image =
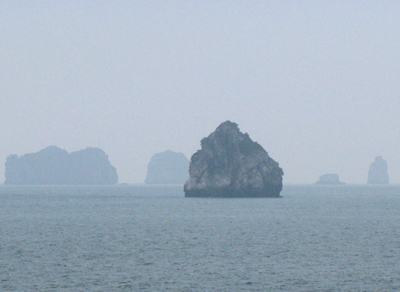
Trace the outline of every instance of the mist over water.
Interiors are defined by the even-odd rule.
[[[0,70],[0,124],[0,182],[6,157],[11,154],[23,155],[54,145],[71,152],[90,147],[99,147],[109,155],[111,164],[117,168],[120,182],[141,183],[145,180],[147,165],[153,155],[169,149],[190,156],[200,148],[199,141],[227,119],[239,124],[241,130],[263,146],[285,171],[285,183],[314,183],[324,173],[337,173],[344,183],[366,183],[369,164],[380,154],[388,161],[391,183],[400,183],[400,139],[398,123],[400,80],[400,19],[400,1],[328,1],[310,2],[288,1],[254,1],[250,4],[244,1],[152,1],[146,0],[126,1],[61,1],[23,0],[18,1],[2,1],[0,8],[1,43]]]
[[[334,187],[285,185],[282,199],[205,199],[183,198],[182,186],[163,187],[157,186],[80,187],[0,187],[0,290],[5,291],[237,291],[394,291],[400,289],[400,247],[399,186],[344,186]]]
[[[152,155],[169,150],[182,153],[188,158],[200,148],[200,141],[226,120],[235,122],[267,151],[285,172],[281,199],[185,199],[182,186],[138,185],[90,186],[0,186],[0,291],[305,291],[400,291],[400,133],[398,123],[400,108],[400,1],[251,1],[143,1],[53,1],[23,0],[0,2],[0,138],[0,182],[4,181],[5,159],[12,154],[10,162],[27,153],[33,153],[52,145],[73,152],[90,147],[102,148],[112,166],[111,184],[116,182],[123,183],[143,183]],[[55,176],[54,168],[79,179],[59,180],[55,183],[95,183],[76,171],[89,164],[86,159],[82,166],[61,169],[58,162],[51,169],[48,162],[37,168]],[[323,175],[347,184],[336,186],[296,185],[315,182]],[[393,185],[365,185],[369,172],[376,175],[368,181]],[[386,162],[368,169],[379,154]],[[52,184],[55,180],[43,180],[36,184]]]

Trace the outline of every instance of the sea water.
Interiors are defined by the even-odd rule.
[[[181,186],[134,186],[94,187],[0,187],[0,291],[396,291],[400,290],[400,186],[375,187],[359,186],[339,186],[335,187],[290,185],[285,186],[280,199],[229,199],[185,198]]]

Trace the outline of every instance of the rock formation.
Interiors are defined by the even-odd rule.
[[[381,157],[383,156],[379,156],[375,158],[375,160],[370,166],[368,174],[368,184],[389,184],[388,167],[386,161]]]
[[[167,151],[160,153],[155,154],[151,159],[148,165],[147,175],[145,182],[147,184],[184,184],[189,177],[188,168],[189,170],[189,161],[183,153],[179,153],[168,150]]]
[[[325,174],[321,176],[320,176],[319,180],[315,183],[317,184],[326,185],[341,185],[345,183],[341,182],[340,182],[338,174]]]
[[[98,148],[87,148],[70,154],[66,151],[55,146],[50,146],[38,152],[26,154],[20,157],[16,155],[11,155],[6,159],[5,184],[10,185],[108,185],[117,183],[118,179],[116,170],[110,163],[107,156],[104,151]]]
[[[259,143],[252,141],[247,133],[243,134],[239,129],[237,124],[229,121],[226,121],[217,127],[217,129],[207,137],[201,140],[201,149],[192,155],[189,170],[190,177],[184,186],[185,197],[280,197],[280,192],[282,189],[282,180],[283,172],[278,163],[272,159]]]

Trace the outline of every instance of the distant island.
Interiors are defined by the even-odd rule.
[[[381,157],[383,156],[378,156],[373,163],[371,163],[368,174],[368,178],[367,183],[370,184],[389,184],[389,179],[387,162]]]
[[[182,153],[175,152],[168,150],[163,152],[155,154],[151,159],[148,165],[147,171],[147,175],[145,181],[146,184],[184,184],[189,177],[189,161],[187,157]]]
[[[342,185],[346,183],[340,182],[338,174],[325,174],[321,176],[320,176],[319,180],[316,183],[316,184],[321,185]]]
[[[280,197],[280,193],[282,189],[282,180],[283,172],[278,163],[272,159],[260,144],[251,140],[248,134],[243,134],[239,129],[237,124],[229,121],[226,121],[218,126],[215,131],[205,138],[201,139],[201,149],[192,155],[189,170],[190,177],[184,186],[185,197],[223,197],[227,198],[238,197]]]
[[[5,174],[5,185],[109,185],[116,184],[118,180],[116,168],[111,165],[107,156],[104,151],[98,148],[88,148],[78,151],[69,154],[66,150],[61,149],[56,146],[50,146],[35,153],[30,153],[20,156],[14,155],[7,156]]]

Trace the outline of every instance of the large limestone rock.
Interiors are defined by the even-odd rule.
[[[381,157],[383,156],[379,156],[377,157],[376,157],[374,162],[370,165],[368,176],[368,184],[389,184],[388,167],[386,161]]]
[[[147,184],[184,184],[189,177],[188,168],[189,170],[189,161],[183,153],[179,153],[168,150],[161,153],[155,154],[151,159],[148,165],[147,175],[145,182]]]
[[[116,170],[110,163],[107,156],[104,151],[98,148],[87,148],[70,154],[66,151],[55,146],[50,146],[38,152],[26,154],[20,157],[16,155],[11,155],[6,159],[5,184],[10,185],[108,185],[117,183],[118,179]]]
[[[280,193],[282,189],[282,180],[283,172],[278,163],[271,158],[261,145],[252,141],[247,133],[243,134],[239,129],[237,124],[229,121],[225,121],[217,129],[207,137],[201,140],[201,149],[192,155],[189,170],[190,177],[184,186],[185,197],[280,197]]]
[[[341,182],[340,182],[338,174],[325,174],[321,176],[320,176],[319,180],[315,183],[317,184],[326,185],[341,185],[345,183]]]

